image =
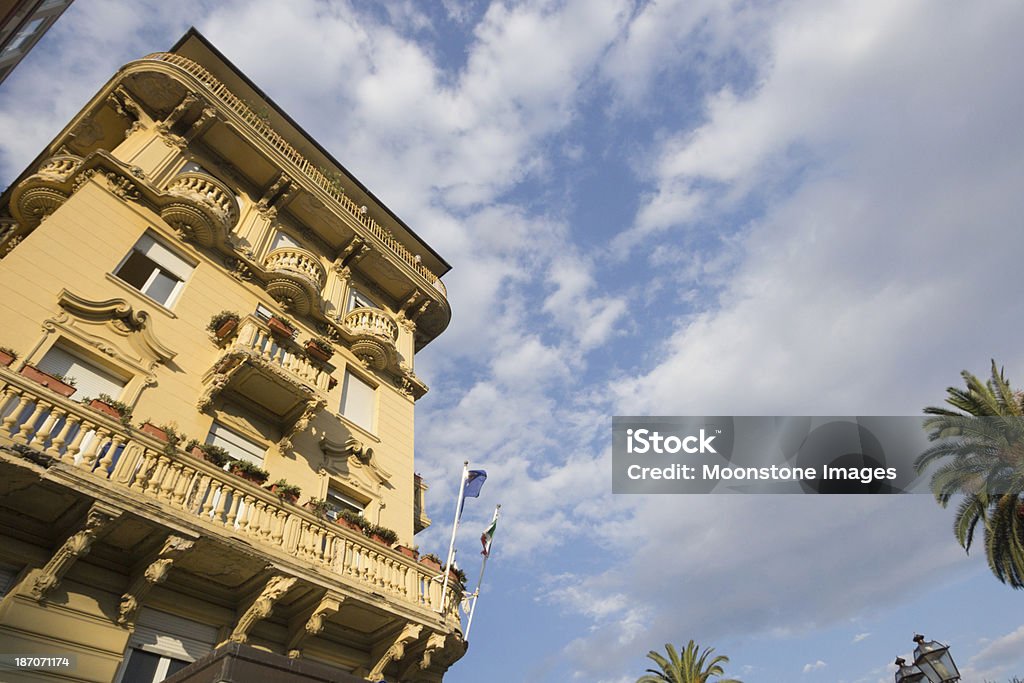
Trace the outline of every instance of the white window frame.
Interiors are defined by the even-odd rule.
[[[246,434],[221,422],[214,421],[211,425],[205,440],[205,444],[214,444],[225,448],[233,459],[248,461],[262,468],[265,461],[267,450],[267,446],[251,438]],[[248,450],[241,448],[227,448],[224,443],[234,446],[232,439],[243,442],[247,445],[255,447],[251,450],[262,449],[262,454],[258,456]]]
[[[379,305],[362,291],[354,287],[350,289],[348,301],[348,312],[360,308],[382,309]]]
[[[150,231],[146,231],[114,269],[113,275],[119,280],[149,299],[166,308],[172,308],[180,296],[182,290],[194,271],[195,265]],[[156,266],[152,271],[142,287],[137,287],[121,277],[119,273],[128,261],[137,251]],[[150,295],[147,291],[153,284],[160,272],[178,281],[165,301],[161,301]]]

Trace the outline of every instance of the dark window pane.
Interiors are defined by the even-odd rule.
[[[117,276],[137,289],[141,290],[148,280],[150,276],[157,267],[156,263],[138,251],[133,251],[118,271]]]
[[[157,668],[161,656],[140,650],[133,649],[130,654],[128,664],[120,683],[153,683]]]
[[[170,659],[167,674],[168,677],[179,671],[184,668],[190,664],[190,662],[179,660],[174,659]]]

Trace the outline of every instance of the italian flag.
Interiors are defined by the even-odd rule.
[[[491,546],[496,528],[498,517],[498,512],[496,508],[493,519],[480,538],[483,548],[482,553],[485,557],[489,557]]]

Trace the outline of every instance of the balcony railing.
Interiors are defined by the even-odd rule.
[[[349,312],[342,321],[353,333],[367,333],[385,337],[393,343],[398,340],[398,326],[391,316],[382,310],[373,308],[358,308]]]
[[[209,246],[216,241],[223,241],[238,222],[239,212],[237,201],[229,189],[212,177],[204,173],[196,172],[187,172],[175,176],[167,186],[167,193],[175,197],[175,201],[162,208],[161,215],[166,221],[202,245]]]
[[[313,254],[302,249],[294,247],[280,247],[268,253],[264,261],[264,267],[269,271],[281,271],[298,275],[306,279],[318,294],[323,288],[325,280],[325,270],[317,257]]]
[[[171,449],[148,434],[130,430],[114,419],[61,396],[5,368],[0,368],[0,445],[12,447],[40,463],[44,459],[56,462],[50,468],[65,469],[102,481],[112,494],[123,493],[125,499],[140,498],[226,542],[242,537],[282,561],[297,559],[319,567],[337,581],[385,595],[401,605],[427,610],[442,610],[441,585],[430,570],[348,529],[328,523],[299,508],[284,503],[265,490],[178,449]],[[450,593],[445,608],[454,605]]]
[[[446,294],[444,285],[436,275],[425,266],[386,228],[367,215],[365,207],[359,206],[341,190],[336,181],[329,178],[319,168],[309,161],[291,145],[260,116],[256,113],[205,68],[189,59],[173,53],[153,53],[143,59],[170,63],[186,71],[207,87],[209,93],[242,118],[275,149],[290,161],[309,179],[347,211],[351,216],[404,262],[443,294]]]
[[[242,350],[279,368],[296,382],[309,386],[327,393],[331,374],[321,365],[313,362],[301,351],[301,347],[290,340],[283,340],[274,336],[263,322],[251,317],[242,320],[233,346],[234,350]]]

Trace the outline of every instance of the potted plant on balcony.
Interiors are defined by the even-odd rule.
[[[308,356],[322,362],[328,362],[334,353],[333,346],[330,341],[321,337],[314,337],[307,340],[305,347],[305,351]]]
[[[400,544],[395,544],[394,549],[403,555],[415,561],[418,557],[418,546],[407,546]]]
[[[280,479],[267,487],[270,491],[278,496],[282,500],[296,505],[302,490],[296,485],[289,484],[286,479]]]
[[[361,532],[368,527],[369,523],[362,515],[352,510],[342,510],[339,514],[337,520],[337,524],[344,526],[354,531]]]
[[[231,311],[222,311],[212,317],[207,327],[208,331],[212,332],[219,341],[223,341],[229,337],[237,327],[240,319],[238,313]]]
[[[441,568],[441,560],[435,553],[428,553],[419,558],[419,562],[427,568],[432,571],[440,572]]]
[[[265,470],[250,462],[242,460],[233,460],[229,466],[229,471],[235,475],[262,486],[269,476],[269,473]]]
[[[16,352],[8,347],[0,347],[0,365],[7,367],[11,365],[18,357]]]
[[[313,515],[320,519],[324,519],[331,508],[326,499],[311,499],[303,506],[313,514]]]
[[[101,394],[95,398],[88,397],[81,400],[82,403],[97,411],[105,414],[120,421],[123,425],[128,426],[132,412],[131,408],[126,404],[113,398],[106,394]]]
[[[150,435],[157,439],[166,442],[162,452],[168,455],[174,455],[178,446],[185,438],[180,434],[173,425],[163,425],[157,426],[148,420],[141,425],[140,430],[145,433]]]
[[[266,322],[269,328],[271,333],[278,337],[291,339],[295,334],[296,329],[294,323],[287,319],[281,316],[274,315]]]
[[[59,394],[65,397],[69,397],[76,391],[74,378],[53,374],[46,373],[31,365],[25,365],[21,370],[22,375]]]
[[[369,524],[364,532],[368,537],[384,546],[389,547],[396,543],[398,537],[396,532],[389,528],[375,524]]]
[[[230,455],[227,450],[219,446],[212,444],[201,444],[196,440],[192,439],[186,446],[186,449],[192,456],[206,461],[218,467],[223,467],[230,459]]]

